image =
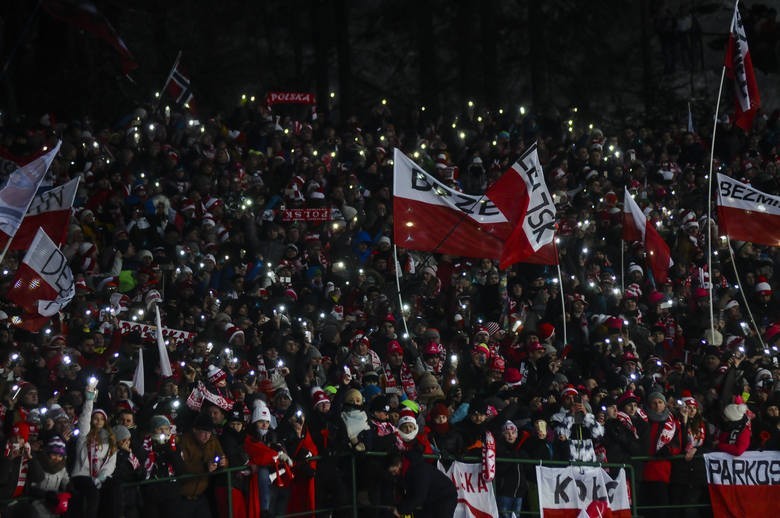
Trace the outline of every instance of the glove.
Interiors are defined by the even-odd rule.
[[[98,490],[101,489],[103,481],[99,478],[95,478],[94,477],[93,482],[95,486]]]
[[[292,460],[289,456],[285,451],[280,451],[278,455],[279,460],[286,463],[291,465],[292,464]]]

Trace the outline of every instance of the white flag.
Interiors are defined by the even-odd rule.
[[[160,359],[160,366],[161,374],[165,377],[172,377],[172,371],[167,349],[165,343],[163,336],[160,312],[159,311],[159,307],[155,303],[155,310],[156,314],[155,318],[156,328],[156,337]]]
[[[133,378],[133,384],[136,390],[139,395],[143,396],[145,391],[144,373],[143,350],[143,346],[139,350],[139,354],[137,366]]]
[[[61,142],[59,140],[54,147],[45,154],[14,171],[0,190],[0,230],[7,235],[13,237],[18,229],[24,216],[28,209],[46,172],[60,149]]]

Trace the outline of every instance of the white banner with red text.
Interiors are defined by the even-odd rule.
[[[438,462],[438,469],[446,474],[451,479],[457,490],[458,502],[453,518],[493,518],[499,515],[492,483],[486,481],[483,475],[483,467],[481,463],[472,464],[454,461],[449,469],[445,470],[442,464]]]
[[[713,513],[715,517],[735,517],[770,516],[776,512],[780,495],[780,451],[748,451],[737,457],[724,453],[709,453],[704,456]]]
[[[631,512],[628,487],[624,469],[619,470],[615,478],[611,477],[605,470],[599,467],[588,467],[570,466],[558,468],[554,467],[536,466],[540,512],[543,518],[578,518],[606,516],[631,518]]]

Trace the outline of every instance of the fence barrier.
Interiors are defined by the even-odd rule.
[[[502,463],[554,466],[577,466],[625,469],[630,480],[632,517],[640,517],[640,511],[666,509],[697,509],[710,508],[710,504],[662,505],[637,505],[636,473],[632,464],[622,463],[575,462],[550,460],[504,458],[498,457],[495,462]],[[321,456],[313,457],[308,460],[320,460],[324,458],[343,457],[350,457],[351,485],[351,505],[317,509],[290,514],[276,515],[276,518],[290,518],[313,515],[320,516],[339,511],[351,511],[352,518],[357,518],[360,509],[392,509],[391,506],[373,504],[365,505],[358,505],[357,476],[356,458],[365,457],[386,457],[388,452],[366,452],[360,453],[343,452],[332,454],[326,457]],[[196,478],[221,476],[225,474],[227,481],[227,516],[233,517],[233,473],[245,471],[249,468],[245,465],[215,470],[208,473],[184,474],[161,478],[143,480],[123,483],[123,487],[138,487],[168,482],[174,482]],[[13,499],[0,500],[0,510],[21,503],[34,501],[27,496]],[[454,457],[427,454],[424,458],[438,460],[455,460]],[[660,459],[645,456],[631,458],[632,463]],[[468,462],[482,462],[478,457],[464,457],[456,460]],[[674,460],[683,459],[684,455],[663,458],[663,460]],[[522,515],[539,515],[534,511],[521,511]]]

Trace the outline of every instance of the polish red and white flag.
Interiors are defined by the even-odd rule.
[[[466,194],[438,180],[397,149],[394,155],[394,227],[395,243],[402,248],[467,257],[499,259],[501,269],[517,262],[544,264],[557,264],[557,251],[554,244],[556,219],[555,206],[544,181],[534,144],[484,195]]]
[[[624,241],[638,241],[642,243],[646,252],[646,261],[658,285],[666,282],[668,275],[668,270],[674,263],[670,256],[670,251],[669,247],[632,197],[627,188],[624,188],[624,206],[623,237]]]
[[[39,229],[18,269],[7,294],[7,298],[23,309],[25,313],[18,325],[28,330],[37,331],[47,323],[49,319],[67,306],[75,295],[75,282],[66,257],[44,231]]]
[[[737,0],[734,9],[725,59],[726,75],[734,81],[735,113],[735,124],[746,132],[751,130],[754,118],[760,105],[760,97],[752,62],[745,30],[739,10],[739,4]]]
[[[720,231],[731,239],[773,246],[780,246],[780,197],[763,192],[749,185],[722,174],[717,173],[718,189],[717,206]]]
[[[73,205],[78,187],[80,176],[60,186],[36,194],[31,203],[18,229],[12,239],[9,250],[24,250],[29,248],[38,230],[42,228],[52,240],[60,246],[65,242]],[[9,236],[0,230],[0,247],[4,246]]]

